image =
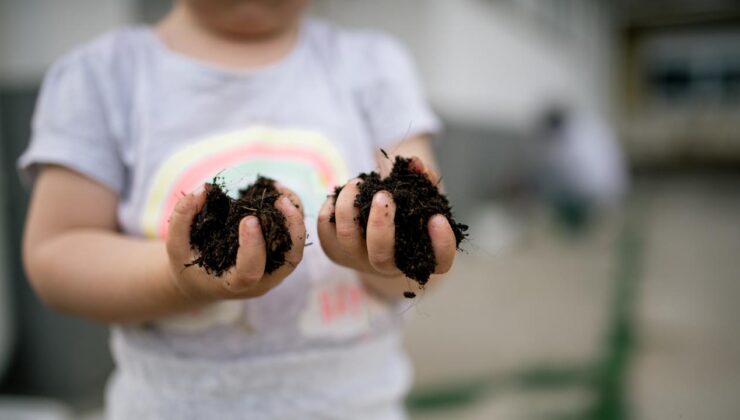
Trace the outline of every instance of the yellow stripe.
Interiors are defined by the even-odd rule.
[[[156,237],[160,215],[167,196],[172,193],[172,189],[179,176],[194,164],[199,163],[213,155],[219,154],[233,148],[254,143],[262,143],[272,145],[300,145],[304,147],[308,145],[326,159],[334,173],[337,180],[343,183],[349,178],[343,160],[333,145],[323,136],[317,132],[289,129],[279,129],[263,126],[256,126],[249,129],[226,133],[209,137],[189,145],[180,150],[167,159],[154,176],[142,213],[142,222],[144,233],[150,237]],[[329,180],[324,179],[325,184]]]

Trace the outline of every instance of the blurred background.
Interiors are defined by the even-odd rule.
[[[420,296],[408,310],[407,345],[416,369],[416,384],[407,404],[413,419],[731,419],[740,411],[740,224],[740,4],[735,0],[316,0],[314,14],[346,26],[380,28],[402,39],[416,59],[432,105],[446,122],[446,132],[435,145],[447,188],[460,219],[470,222],[472,235],[447,282],[439,290]],[[36,94],[45,69],[64,52],[108,29],[130,23],[155,21],[169,8],[169,0],[0,0],[0,387],[0,418],[91,419],[100,415],[103,387],[111,368],[106,327],[49,312],[38,302],[26,282],[19,261],[19,244],[28,196],[16,177],[15,160],[26,145]]]

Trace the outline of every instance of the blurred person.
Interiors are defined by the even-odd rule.
[[[617,206],[626,192],[628,182],[626,164],[616,139],[612,130],[602,118],[594,114],[578,113],[563,105],[550,105],[542,113],[537,124],[535,145],[532,151],[536,169],[535,182],[539,191],[547,201],[553,204],[559,221],[576,230],[586,226],[595,212]]]
[[[440,126],[424,99],[409,54],[392,39],[379,33],[344,30],[304,16],[310,0],[182,0],[174,2],[169,14],[154,27],[128,27],[112,31],[64,56],[48,71],[34,114],[32,142],[18,162],[22,174],[35,182],[23,243],[24,265],[36,293],[53,309],[112,324],[111,344],[116,368],[107,388],[106,411],[109,419],[312,418],[403,419],[401,402],[411,383],[410,367],[400,343],[400,296],[411,286],[393,263],[394,202],[386,191],[375,194],[366,240],[361,234],[353,205],[358,180],[348,181],[335,203],[326,195],[351,174],[389,166],[378,151],[382,147],[398,155],[415,156],[415,167],[433,179],[435,163],[428,140]],[[283,196],[276,205],[286,217],[293,243],[284,267],[265,275],[265,247],[258,221],[251,215],[240,221],[237,265],[220,278],[196,266],[184,267],[195,258],[188,243],[191,222],[204,203],[203,183],[218,174],[232,187],[259,172],[280,181]],[[449,270],[455,255],[455,237],[445,217],[437,214],[428,225],[439,274]],[[317,235],[321,245],[304,248],[307,236]],[[336,209],[336,225],[328,220]]]

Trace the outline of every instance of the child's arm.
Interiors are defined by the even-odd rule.
[[[240,245],[235,269],[218,278],[207,275],[200,267],[184,267],[192,258],[189,243],[190,223],[203,201],[204,195],[187,195],[181,199],[171,217],[168,241],[136,239],[119,234],[116,219],[117,196],[109,189],[76,172],[60,167],[49,166],[42,171],[35,185],[23,241],[23,260],[29,279],[42,300],[54,309],[106,322],[129,322],[142,321],[179,312],[221,299],[256,297],[262,295],[278,284],[291,272],[302,257],[305,230],[301,213],[284,197],[277,204],[286,217],[294,244],[286,258],[287,264],[269,275],[264,275],[265,250],[260,228],[254,217],[244,218],[240,226]]]
[[[406,290],[418,291],[418,284],[405,278],[394,264],[395,203],[387,192],[379,192],[374,197],[369,217],[366,238],[363,239],[357,220],[358,210],[353,203],[358,190],[355,179],[345,185],[335,205],[332,198],[327,200],[320,211],[318,231],[322,247],[330,258],[336,263],[358,270],[361,274],[364,283],[372,290],[390,299],[397,299]],[[451,268],[456,252],[456,243],[455,236],[446,218],[441,215],[436,215],[429,221],[428,228],[437,264],[435,274],[431,277],[427,287],[436,282],[440,276]],[[406,140],[389,152],[390,160],[378,153],[377,160],[383,176],[390,172],[390,164],[396,155],[407,157],[416,156],[418,169],[424,172],[434,183],[438,179],[434,170],[436,162],[427,136],[419,136]],[[336,216],[336,223],[331,223],[329,219],[333,212]]]

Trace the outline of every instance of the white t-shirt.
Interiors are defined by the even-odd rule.
[[[334,264],[321,252],[316,233],[316,218],[320,205],[333,188],[360,172],[375,169],[374,152],[418,133],[437,133],[440,124],[425,101],[409,54],[390,38],[374,32],[341,30],[322,22],[307,19],[294,49],[277,63],[255,71],[230,71],[168,50],[150,27],[132,27],[115,30],[65,56],[48,71],[36,108],[31,145],[18,162],[23,175],[31,179],[43,164],[60,164],[94,179],[119,194],[118,218],[123,234],[160,239],[167,235],[167,220],[181,193],[196,190],[219,173],[233,192],[262,174],[274,178],[298,193],[305,207],[309,246],[300,265],[282,284],[261,298],[218,303],[198,311],[142,325],[113,327],[112,340],[117,369],[108,393],[111,418],[340,418],[368,412],[368,418],[392,418],[409,382],[408,366],[398,344],[399,308],[379,302],[366,293],[354,272]]]

